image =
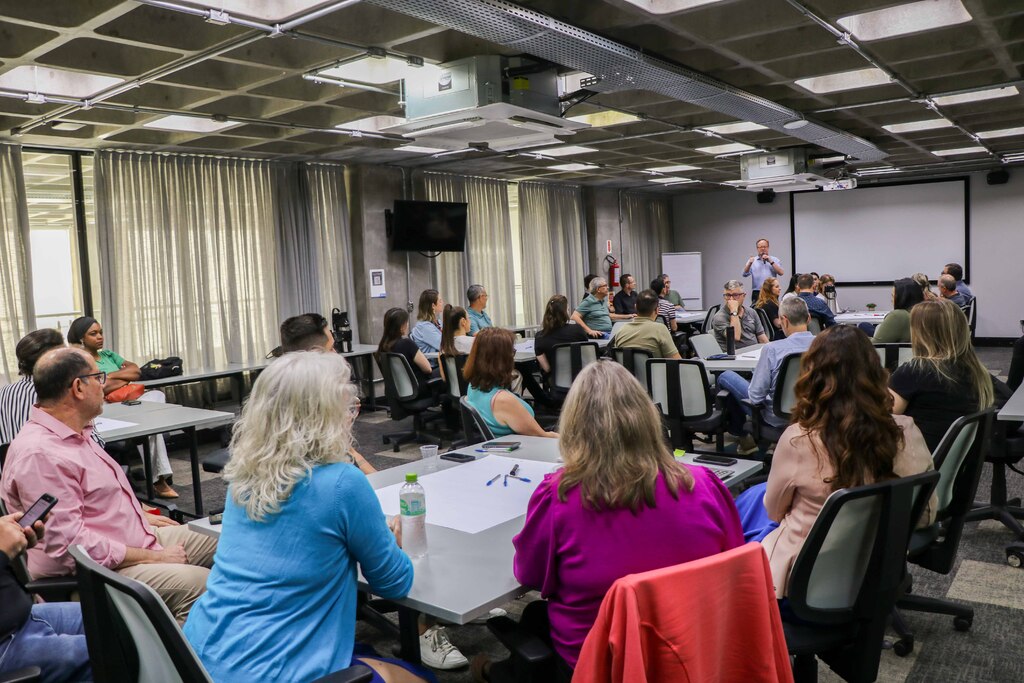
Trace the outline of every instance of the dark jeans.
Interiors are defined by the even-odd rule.
[[[547,600],[537,600],[527,605],[522,614],[519,623],[520,629],[539,638],[553,650],[553,663],[549,670],[544,672],[541,680],[557,683],[570,683],[573,675],[573,669],[555,652],[551,639]],[[516,680],[515,672],[510,658],[493,664],[490,670],[490,680],[495,683],[502,683]]]

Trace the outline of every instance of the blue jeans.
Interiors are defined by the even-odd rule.
[[[33,605],[30,617],[20,629],[0,643],[0,674],[31,666],[41,667],[43,683],[67,681],[92,681],[92,674],[79,603],[46,603]]]
[[[727,391],[729,395],[726,401],[728,416],[728,431],[735,436],[740,436],[744,434],[744,424],[751,411],[742,401],[749,398],[749,381],[732,371],[726,371],[719,375],[717,381],[718,387]]]

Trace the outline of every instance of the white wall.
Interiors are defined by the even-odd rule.
[[[1004,185],[988,186],[984,173],[972,174],[970,180],[970,198],[971,212],[969,284],[978,299],[978,336],[1015,338],[1021,335],[1019,321],[1024,318],[1024,196],[1024,172],[1011,172],[1010,182]],[[725,281],[739,275],[746,260],[754,251],[754,241],[763,235],[771,240],[772,254],[781,258],[788,277],[792,272],[790,241],[789,198],[779,194],[773,204],[757,205],[754,193],[727,190],[720,192],[680,195],[676,198],[674,209],[677,251],[703,251],[705,299],[710,302]],[[881,309],[891,307],[891,290],[887,288],[842,287],[841,281],[837,292],[843,307],[862,309],[866,303],[873,302]],[[923,223],[905,226],[905,230],[919,231],[923,240],[929,239],[929,225]],[[938,262],[928,274],[931,279],[937,278],[944,264]]]

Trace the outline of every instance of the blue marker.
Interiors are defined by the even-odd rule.
[[[490,486],[498,480],[501,476],[502,475],[498,474],[493,477],[493,478],[486,482],[486,486]]]

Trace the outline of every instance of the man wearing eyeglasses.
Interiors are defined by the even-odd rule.
[[[734,335],[736,349],[759,343],[767,343],[768,339],[758,316],[743,305],[746,294],[744,290],[743,283],[737,280],[731,280],[724,284],[724,291],[723,295],[724,303],[712,319],[712,328],[715,337],[723,351],[727,349],[726,334]]]
[[[121,467],[91,439],[94,419],[103,412],[105,375],[90,355],[75,348],[58,348],[45,353],[32,371],[39,403],[33,407],[29,419],[10,446],[5,467],[0,478],[0,493],[11,512],[27,510],[44,492],[59,500],[50,515],[46,537],[27,553],[29,571],[34,578],[72,574],[75,566],[68,548],[80,544],[95,561],[123,575],[150,585],[163,599],[179,624],[183,624],[193,603],[204,591],[217,540],[195,533],[167,518],[144,513]]]

